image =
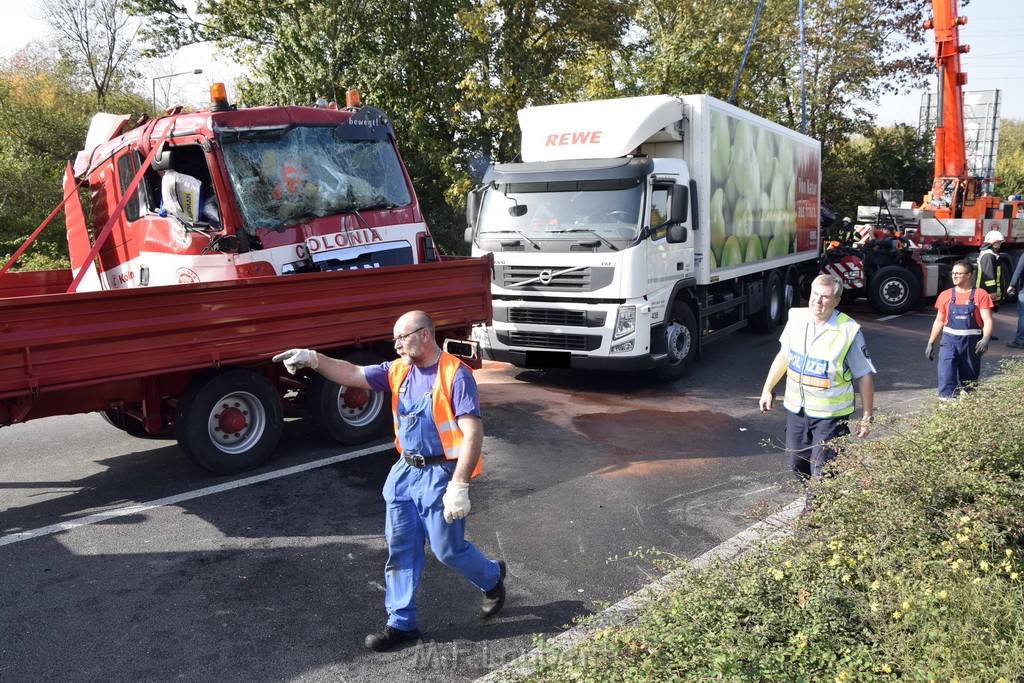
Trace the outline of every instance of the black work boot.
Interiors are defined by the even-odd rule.
[[[372,633],[366,636],[364,644],[368,649],[379,652],[384,651],[404,641],[415,640],[420,637],[420,632],[418,629],[406,630],[402,630],[386,625],[383,631]]]
[[[498,613],[503,606],[506,596],[504,581],[506,574],[506,566],[505,562],[499,560],[500,575],[497,585],[489,591],[485,592],[481,607],[482,611],[484,617],[489,617]]]

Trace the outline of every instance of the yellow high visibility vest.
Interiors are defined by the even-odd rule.
[[[787,410],[796,413],[802,408],[808,416],[820,418],[833,418],[851,414],[854,410],[854,390],[851,371],[844,367],[844,360],[861,326],[843,312],[838,315],[835,327],[826,327],[815,337],[813,316],[809,309],[792,309],[790,313],[789,361],[784,404]],[[801,348],[795,348],[802,332],[804,342]]]

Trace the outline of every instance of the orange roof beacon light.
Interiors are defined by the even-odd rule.
[[[216,82],[210,85],[210,110],[216,112],[223,111],[227,111],[231,109],[227,96],[225,84],[221,82]]]
[[[359,108],[361,105],[361,97],[359,91],[354,89],[346,90],[345,97],[346,108]]]

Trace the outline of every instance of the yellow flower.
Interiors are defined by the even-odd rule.
[[[778,581],[783,579],[784,575],[784,571],[777,569],[773,569],[771,573],[774,579]]]
[[[1012,572],[1010,575],[1011,580],[1017,580],[1019,577],[1019,573],[1017,572]]]
[[[937,597],[941,600],[945,600],[948,596],[948,592],[945,590],[943,590],[938,592]]]
[[[962,516],[959,520],[961,524],[966,524],[970,522],[970,517],[968,516]]]
[[[880,583],[878,580],[874,580],[868,587],[872,590],[876,590],[880,587]]]
[[[881,668],[884,674],[885,673],[891,673],[892,671],[891,667],[887,664],[883,664]]]
[[[902,612],[898,611],[896,611],[892,613],[892,617],[894,621],[899,621],[902,616]]]
[[[787,560],[784,562],[784,566],[787,568],[791,568],[793,563],[792,562],[791,560]]]
[[[980,567],[982,571],[988,571],[989,567],[989,563],[987,561],[983,561],[980,563]]]
[[[911,605],[911,603],[910,602],[905,600],[902,604],[903,611],[904,610],[909,610]]]
[[[872,613],[876,613],[878,611],[879,605],[877,602],[874,602],[870,603],[870,610]]]
[[[1014,553],[1013,550],[1008,548],[1008,549],[1005,550],[1005,553],[1007,557],[1012,557]]]

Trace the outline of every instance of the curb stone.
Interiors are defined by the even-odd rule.
[[[792,523],[799,515],[805,503],[802,497],[787,505],[779,512],[751,526],[692,560],[690,564],[694,568],[702,568],[714,559],[730,560],[742,555],[760,543],[782,537],[791,533]],[[640,605],[668,589],[678,580],[680,572],[673,572],[647,585],[634,594],[622,600],[603,611],[587,619],[586,623],[576,626],[549,639],[547,645],[559,651],[568,651],[578,643],[588,638],[597,630],[629,620]],[[535,672],[534,663],[544,661],[554,656],[548,648],[535,648],[498,669],[476,680],[476,683],[506,683],[510,676],[525,676]]]

